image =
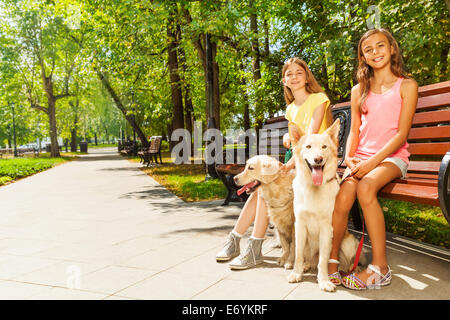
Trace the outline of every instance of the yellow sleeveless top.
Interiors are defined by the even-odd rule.
[[[332,124],[332,119],[329,119],[331,113],[327,111],[330,105],[330,101],[325,93],[319,92],[321,93],[316,93],[310,94],[303,104],[300,106],[295,106],[295,101],[288,105],[285,117],[288,120],[295,123],[297,125],[306,133],[310,124],[315,108],[321,104],[326,103],[325,112],[321,125],[319,129],[319,133],[323,133],[328,127],[328,124]]]

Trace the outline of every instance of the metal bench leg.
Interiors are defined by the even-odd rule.
[[[441,161],[438,178],[438,195],[440,203],[440,207],[443,213],[449,224],[450,224],[450,151],[448,151]]]
[[[223,206],[228,205],[232,197],[234,192],[233,188],[229,185],[229,182],[226,176],[227,175],[222,172],[217,172],[217,174],[225,186],[227,190],[227,195],[223,204],[222,204]]]
[[[362,231],[362,222],[359,209],[358,202],[356,199],[350,211],[354,228],[359,231]]]

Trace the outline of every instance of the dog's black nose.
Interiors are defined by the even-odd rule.
[[[323,157],[321,156],[317,157],[315,157],[314,160],[315,163],[318,164],[322,163],[323,159]]]

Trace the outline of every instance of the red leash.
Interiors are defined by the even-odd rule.
[[[354,264],[350,272],[351,273],[355,270],[358,264],[362,250],[364,241],[364,217],[362,220],[362,235],[357,249],[355,257]]]

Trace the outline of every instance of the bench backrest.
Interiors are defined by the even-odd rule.
[[[433,176],[437,175],[441,161],[446,152],[450,150],[450,81],[419,87],[419,97],[411,129],[408,138],[410,157],[410,163],[407,174],[411,177],[415,176],[420,177]],[[344,102],[333,106],[332,110],[335,116],[341,118],[341,126],[339,155],[343,157],[345,153],[345,144],[350,128],[351,117],[350,116],[350,102]]]
[[[161,146],[162,136],[152,136],[150,141],[149,152],[153,152],[153,153],[161,151],[160,150]]]
[[[267,119],[260,131],[259,142],[259,150],[258,154],[266,154],[274,157],[278,159],[279,161],[284,162],[284,157],[287,150],[283,145],[283,138],[284,134],[288,132],[288,120],[283,116],[276,117]]]

